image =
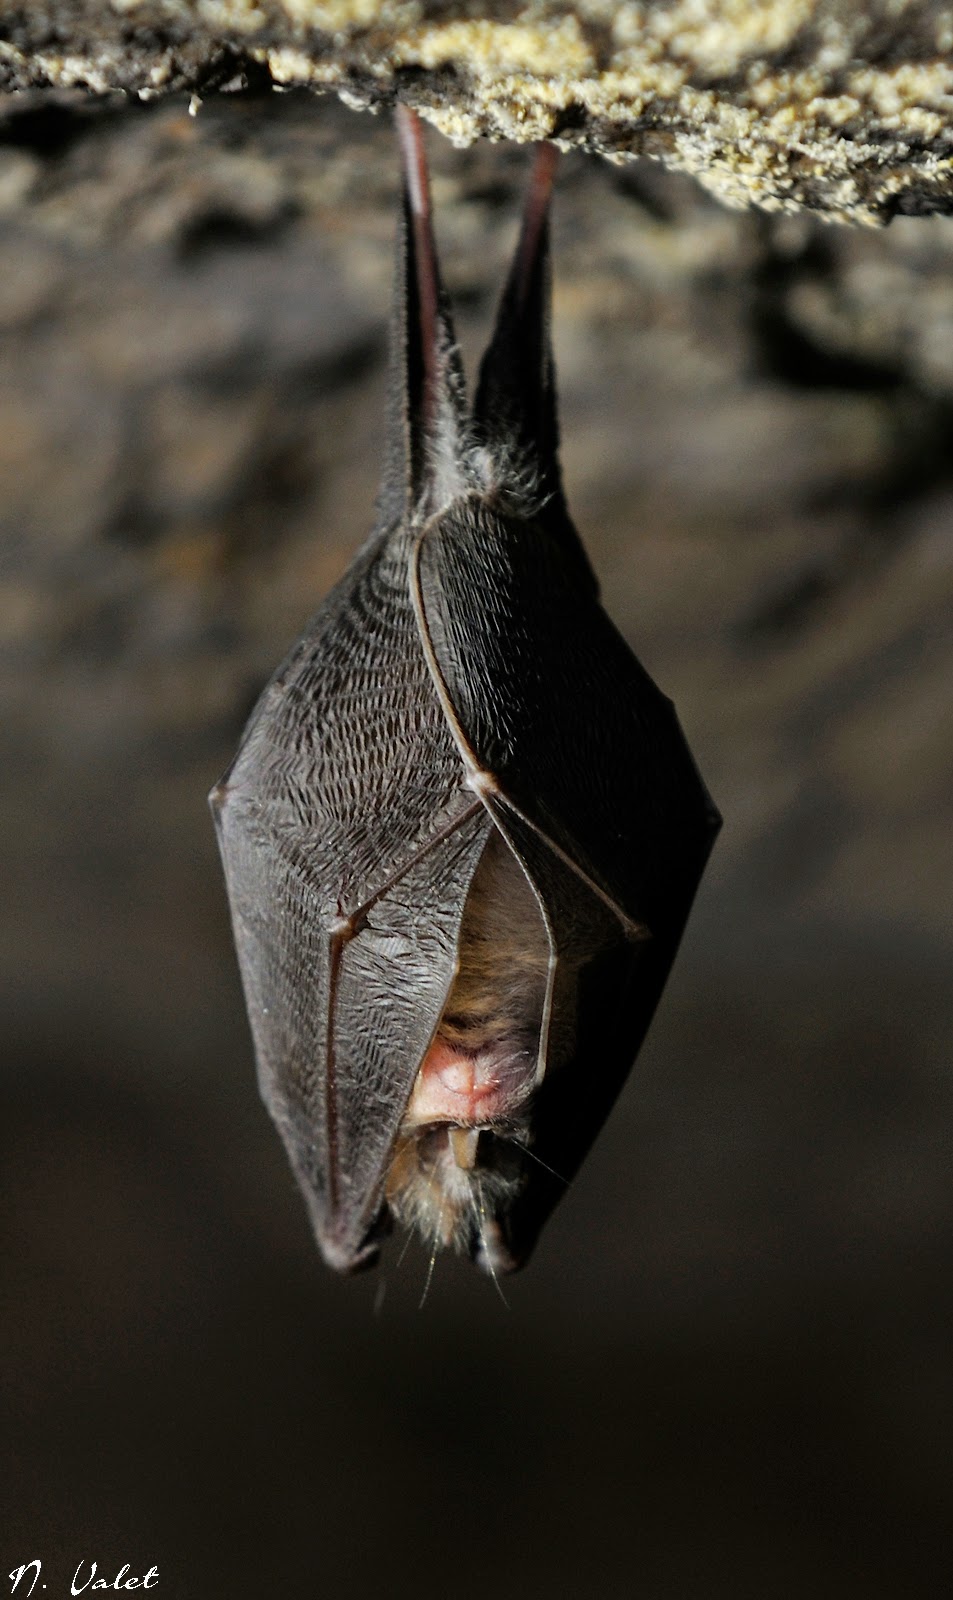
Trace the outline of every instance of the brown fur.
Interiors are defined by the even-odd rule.
[[[528,1139],[527,1103],[535,1080],[542,1015],[550,957],[549,943],[537,899],[522,869],[503,837],[494,829],[473,878],[461,927],[458,972],[448,998],[438,1035],[462,1051],[489,1056],[512,1074],[514,1061],[519,1063],[512,1111],[497,1120],[480,1139],[472,1170],[458,1166],[446,1124],[415,1124],[409,1109],[391,1164],[386,1189],[388,1203],[400,1222],[417,1229],[426,1241],[469,1251],[477,1239],[492,1256],[496,1214],[519,1185],[518,1164],[508,1158]]]

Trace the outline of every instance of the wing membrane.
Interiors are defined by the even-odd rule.
[[[261,697],[233,766],[213,798],[263,1095],[282,1134],[324,1250],[340,1266],[356,1260],[375,1207],[383,1160],[453,975],[456,943],[466,890],[491,821],[463,785],[464,771],[424,658],[408,590],[406,550],[398,536],[370,549],[318,615]],[[347,939],[339,931],[354,917]]]
[[[680,933],[719,821],[700,779],[670,701],[656,688],[595,600],[583,590],[545,529],[535,523],[516,523],[471,504],[466,514],[482,519],[476,534],[456,507],[428,529],[417,555],[417,582],[430,648],[463,753],[495,778],[503,795],[518,813],[609,900],[632,927],[646,926],[654,936]]]

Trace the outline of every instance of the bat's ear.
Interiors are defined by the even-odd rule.
[[[399,104],[395,114],[402,173],[402,202],[398,232],[395,292],[392,318],[387,430],[383,479],[379,502],[380,524],[398,523],[428,500],[436,504],[459,493],[466,411],[463,371],[447,299],[442,286],[432,226],[429,185],[421,125],[415,112]]]
[[[549,205],[558,153],[552,144],[542,144],[538,148],[524,205],[520,237],[499,306],[493,336],[482,362],[473,415],[479,436],[489,445],[512,452],[538,480],[542,498],[563,500],[558,457],[558,430],[554,367],[550,337]]]

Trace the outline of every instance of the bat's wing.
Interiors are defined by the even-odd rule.
[[[695,767],[671,703],[656,687],[542,525],[510,522],[482,507],[477,530],[453,510],[426,531],[416,553],[416,602],[426,654],[450,725],[477,787],[522,861],[539,895],[554,949],[550,1061],[564,1057],[559,1071],[545,1074],[534,1114],[535,1152],[565,1180],[573,1175],[624,1081],[658,1002],[720,820]],[[510,1222],[512,1251],[525,1255],[561,1190],[537,1167]]]
[[[680,929],[717,826],[717,815],[701,783],[670,702],[656,689],[597,603],[594,580],[565,505],[559,466],[554,367],[550,340],[548,214],[556,152],[545,144],[538,151],[525,203],[521,233],[482,368],[474,408],[474,427],[492,451],[530,467],[537,506],[518,521],[472,502],[431,524],[418,548],[417,605],[430,662],[465,756],[497,778],[507,800],[632,926],[645,925],[656,938],[665,929]]]
[[[469,884],[493,821],[464,783],[465,773],[425,660],[408,585],[412,544],[406,529],[432,496],[455,490],[464,409],[462,372],[433,239],[422,137],[416,117],[402,109],[398,115],[404,180],[391,337],[389,405],[377,531],[275,676],[254,712],[235,762],[213,797],[263,1095],[283,1135],[326,1259],[338,1268],[356,1267],[375,1253],[372,1236],[390,1154],[416,1074],[437,1026],[456,969],[459,928]]]
[[[358,1265],[374,1254],[372,1238],[388,1158],[418,1067],[436,1028],[455,971],[457,937],[467,889],[492,821],[462,784],[463,771],[421,651],[406,581],[407,562],[398,536],[367,552],[322,609],[258,702],[236,760],[212,796],[263,1095],[284,1139],[326,1258],[342,1270]]]
[[[535,886],[553,951],[543,1073],[533,1112],[534,1152],[539,1158],[506,1225],[512,1256],[524,1259],[561,1189],[549,1166],[567,1180],[573,1175],[631,1067],[664,985],[720,819],[699,777],[671,704],[653,684],[598,604],[595,580],[567,510],[559,471],[557,409],[549,324],[548,209],[555,152],[543,147],[537,157],[525,204],[522,231],[482,369],[473,413],[476,436],[536,492],[536,511],[524,506],[518,519],[475,499],[430,522],[416,549],[415,601],[425,653],[450,726],[472,778]]]
[[[416,600],[422,635],[435,681],[464,760],[496,781],[506,810],[520,815],[633,928],[642,927],[654,937],[682,926],[720,820],[698,773],[670,701],[658,690],[595,599],[583,591],[544,527],[535,522],[513,522],[483,506],[452,510],[425,530],[416,557]]]

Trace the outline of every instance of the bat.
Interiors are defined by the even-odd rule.
[[[435,249],[423,137],[414,112],[397,107],[402,184],[383,477],[374,532],[263,691],[232,763],[211,796],[263,1098],[282,1136],[326,1262],[343,1273],[373,1264],[394,1221],[419,1232],[431,1248],[456,1247],[493,1275],[520,1267],[603,1123],[632,1065],[663,988],[720,820],[698,773],[670,702],[656,687],[600,606],[595,576],[570,518],[561,482],[550,314],[548,218],[556,149],[540,145],[526,196],[521,233],[470,409],[461,364]]]

